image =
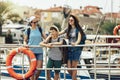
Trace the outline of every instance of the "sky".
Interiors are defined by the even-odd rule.
[[[103,8],[100,10],[104,13],[109,12],[120,12],[120,0],[7,0],[10,1],[16,4],[20,5],[24,5],[29,6],[34,8],[47,9],[54,6],[55,3],[57,7],[58,6],[62,6],[67,5],[71,6],[72,9],[80,9],[80,6],[84,7],[88,5],[97,6]]]

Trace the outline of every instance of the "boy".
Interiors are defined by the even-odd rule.
[[[40,45],[45,47],[49,47],[50,49],[48,51],[48,59],[47,68],[54,68],[52,67],[57,68],[61,68],[62,60],[62,54],[59,47],[52,47],[52,45],[61,45],[62,44],[62,40],[58,37],[59,33],[59,31],[57,27],[55,26],[54,26],[50,27],[50,29],[51,36],[48,40],[47,39],[45,44],[45,42],[41,42]],[[54,80],[58,80],[59,78],[59,74],[60,70],[55,70]],[[50,70],[47,70],[47,80],[51,80],[50,77]]]

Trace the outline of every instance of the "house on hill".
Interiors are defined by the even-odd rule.
[[[84,7],[84,9],[82,10],[82,14],[85,16],[91,17],[90,16],[92,17],[93,16],[100,17],[102,14],[103,13],[99,10],[102,8],[95,6],[88,6]]]
[[[119,24],[120,24],[120,13],[105,13],[106,19],[107,20],[111,20]]]

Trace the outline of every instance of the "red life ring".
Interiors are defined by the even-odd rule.
[[[120,25],[119,25],[115,26],[115,28],[113,30],[113,34],[116,35],[117,35],[119,28],[120,30]]]
[[[24,47],[19,47],[21,48],[14,49],[11,51],[7,57],[6,62],[7,71],[8,71],[10,75],[18,80],[21,79],[25,79],[30,77],[30,75],[31,77],[34,72],[36,68],[37,63],[34,53],[30,50]],[[16,73],[12,67],[12,60],[14,56],[18,53],[21,52],[25,54],[29,57],[31,61],[30,62],[30,67],[28,72],[24,74],[20,74]]]

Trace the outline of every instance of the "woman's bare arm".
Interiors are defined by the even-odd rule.
[[[28,37],[27,35],[24,35],[24,40],[23,44],[26,45],[27,45]]]
[[[80,43],[81,39],[81,35],[79,31],[78,36],[78,38],[76,42],[75,43],[76,45]]]
[[[45,33],[43,31],[42,34],[43,39],[46,39],[47,37]]]

